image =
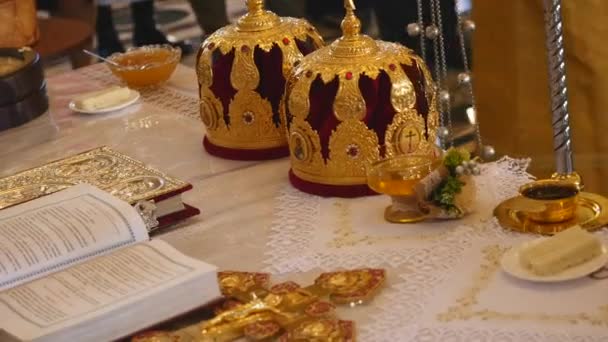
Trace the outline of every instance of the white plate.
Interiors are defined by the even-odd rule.
[[[130,96],[122,102],[114,106],[99,109],[95,110],[85,110],[77,106],[75,101],[73,99],[69,104],[69,108],[74,111],[79,113],[86,114],[98,114],[105,113],[122,109],[136,102],[140,98],[140,94],[137,90],[130,89]]]
[[[605,266],[608,262],[608,252],[606,246],[602,245],[602,253],[598,256],[582,264],[565,270],[557,274],[546,276],[540,276],[525,268],[520,262],[520,251],[528,247],[536,244],[542,241],[543,238],[527,242],[517,246],[513,247],[503,255],[501,262],[501,266],[505,272],[517,278],[535,282],[559,282],[577,279],[587,276]]]

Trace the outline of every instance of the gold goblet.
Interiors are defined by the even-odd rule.
[[[404,155],[379,161],[372,164],[367,171],[367,177],[368,185],[373,191],[391,196],[392,200],[392,204],[386,208],[384,216],[387,221],[395,223],[407,223],[418,222],[425,219],[426,213],[421,210],[418,204],[415,188],[419,181],[430,173],[438,164],[437,160],[430,156],[414,155]]]
[[[575,216],[579,191],[578,184],[569,181],[550,179],[545,179],[526,184],[520,187],[520,193],[525,199],[521,204],[526,206],[530,209],[526,214],[531,220],[542,223],[557,223],[570,220]]]

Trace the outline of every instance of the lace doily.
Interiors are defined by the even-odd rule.
[[[509,234],[496,227],[492,220],[493,208],[502,201],[515,195],[519,186],[528,182],[532,177],[526,171],[530,160],[504,159],[482,165],[482,175],[475,178],[478,196],[475,212],[461,220],[434,222],[424,222],[405,226],[386,223],[382,215],[383,209],[390,203],[387,196],[377,196],[354,199],[322,198],[304,193],[287,186],[276,199],[275,217],[267,246],[268,254],[266,271],[278,273],[307,271],[317,268],[325,270],[365,266],[370,267],[398,267],[422,255],[428,256],[458,254],[467,248],[473,238],[483,236],[493,236]]]
[[[605,341],[608,324],[608,300],[604,294],[607,280],[597,280],[585,278],[572,282],[552,284],[536,284],[513,279],[502,272],[499,263],[501,256],[511,246],[530,239],[529,235],[513,234],[507,238],[475,238],[464,253],[451,253],[433,256],[423,255],[401,268],[400,281],[376,299],[373,305],[379,312],[369,317],[369,321],[360,324],[360,333],[363,341],[503,341],[507,342],[530,341]],[[608,234],[605,230],[599,233],[604,242],[608,241]]]
[[[388,198],[382,196],[354,199],[326,199],[304,194],[292,189],[284,189],[277,199],[276,215],[269,243],[268,271],[281,272],[307,271],[314,268],[331,269],[367,266],[388,268],[391,286],[384,290],[365,310],[365,319],[356,319],[361,341],[506,341],[605,341],[608,328],[608,300],[605,294],[606,281],[587,278],[560,284],[536,284],[517,280],[504,274],[500,267],[500,258],[513,245],[529,240],[531,236],[501,229],[491,213],[498,203],[517,194],[517,188],[533,178],[526,171],[530,161],[504,158],[496,162],[482,165],[482,175],[475,179],[478,193],[476,212],[460,221],[425,223],[402,226],[382,222],[382,209],[388,202]],[[598,235],[608,242],[608,232],[604,230]]]
[[[179,114],[192,119],[200,120],[200,110],[198,97],[190,96],[180,92],[164,87],[153,87],[138,89],[145,102],[171,112]],[[105,85],[115,85],[120,84],[119,80],[109,72],[108,68],[103,63],[99,63],[86,67],[75,70],[75,72],[95,81]]]

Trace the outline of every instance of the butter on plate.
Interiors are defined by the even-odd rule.
[[[119,105],[127,100],[131,97],[131,90],[126,87],[113,86],[105,89],[84,94],[77,96],[73,101],[80,110],[91,111],[101,110]]]
[[[594,235],[583,229],[579,226],[574,226],[540,242],[526,248],[520,252],[520,262],[522,266],[536,274],[541,276],[545,276],[557,274],[569,268],[577,266],[586,262],[596,257],[602,253],[602,245],[599,239]]]

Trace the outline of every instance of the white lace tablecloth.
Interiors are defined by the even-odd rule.
[[[473,238],[494,234],[497,230],[492,223],[493,209],[502,201],[515,195],[519,186],[529,182],[532,177],[525,171],[530,161],[505,158],[499,161],[482,165],[482,175],[475,177],[477,192],[477,203],[475,212],[460,220],[436,221],[402,225],[387,223],[383,217],[383,209],[391,203],[388,196],[374,196],[354,199],[324,198],[303,193],[289,186],[284,187],[277,199],[275,217],[268,245],[268,270],[279,273],[311,270],[317,268],[328,270],[338,267],[350,267],[363,264],[376,267],[387,266],[398,267],[415,257],[453,254],[464,250]]]
[[[481,176],[475,178],[478,195],[476,211],[462,220],[396,225],[383,221],[383,209],[391,200],[385,196],[351,199],[323,198],[304,194],[287,186],[282,189],[276,200],[276,210],[267,247],[266,270],[277,273],[310,271],[315,269],[330,270],[367,266],[388,268],[392,286],[372,302],[373,314],[359,324],[361,337],[366,341],[608,341],[608,280],[600,281],[587,278],[572,282],[542,285],[516,280],[503,273],[499,265],[500,257],[511,246],[534,237],[508,232],[499,227],[492,214],[494,207],[504,200],[517,194],[518,187],[533,178],[526,172],[529,161],[504,158],[496,162],[483,164]],[[604,239],[608,234],[600,233]]]

